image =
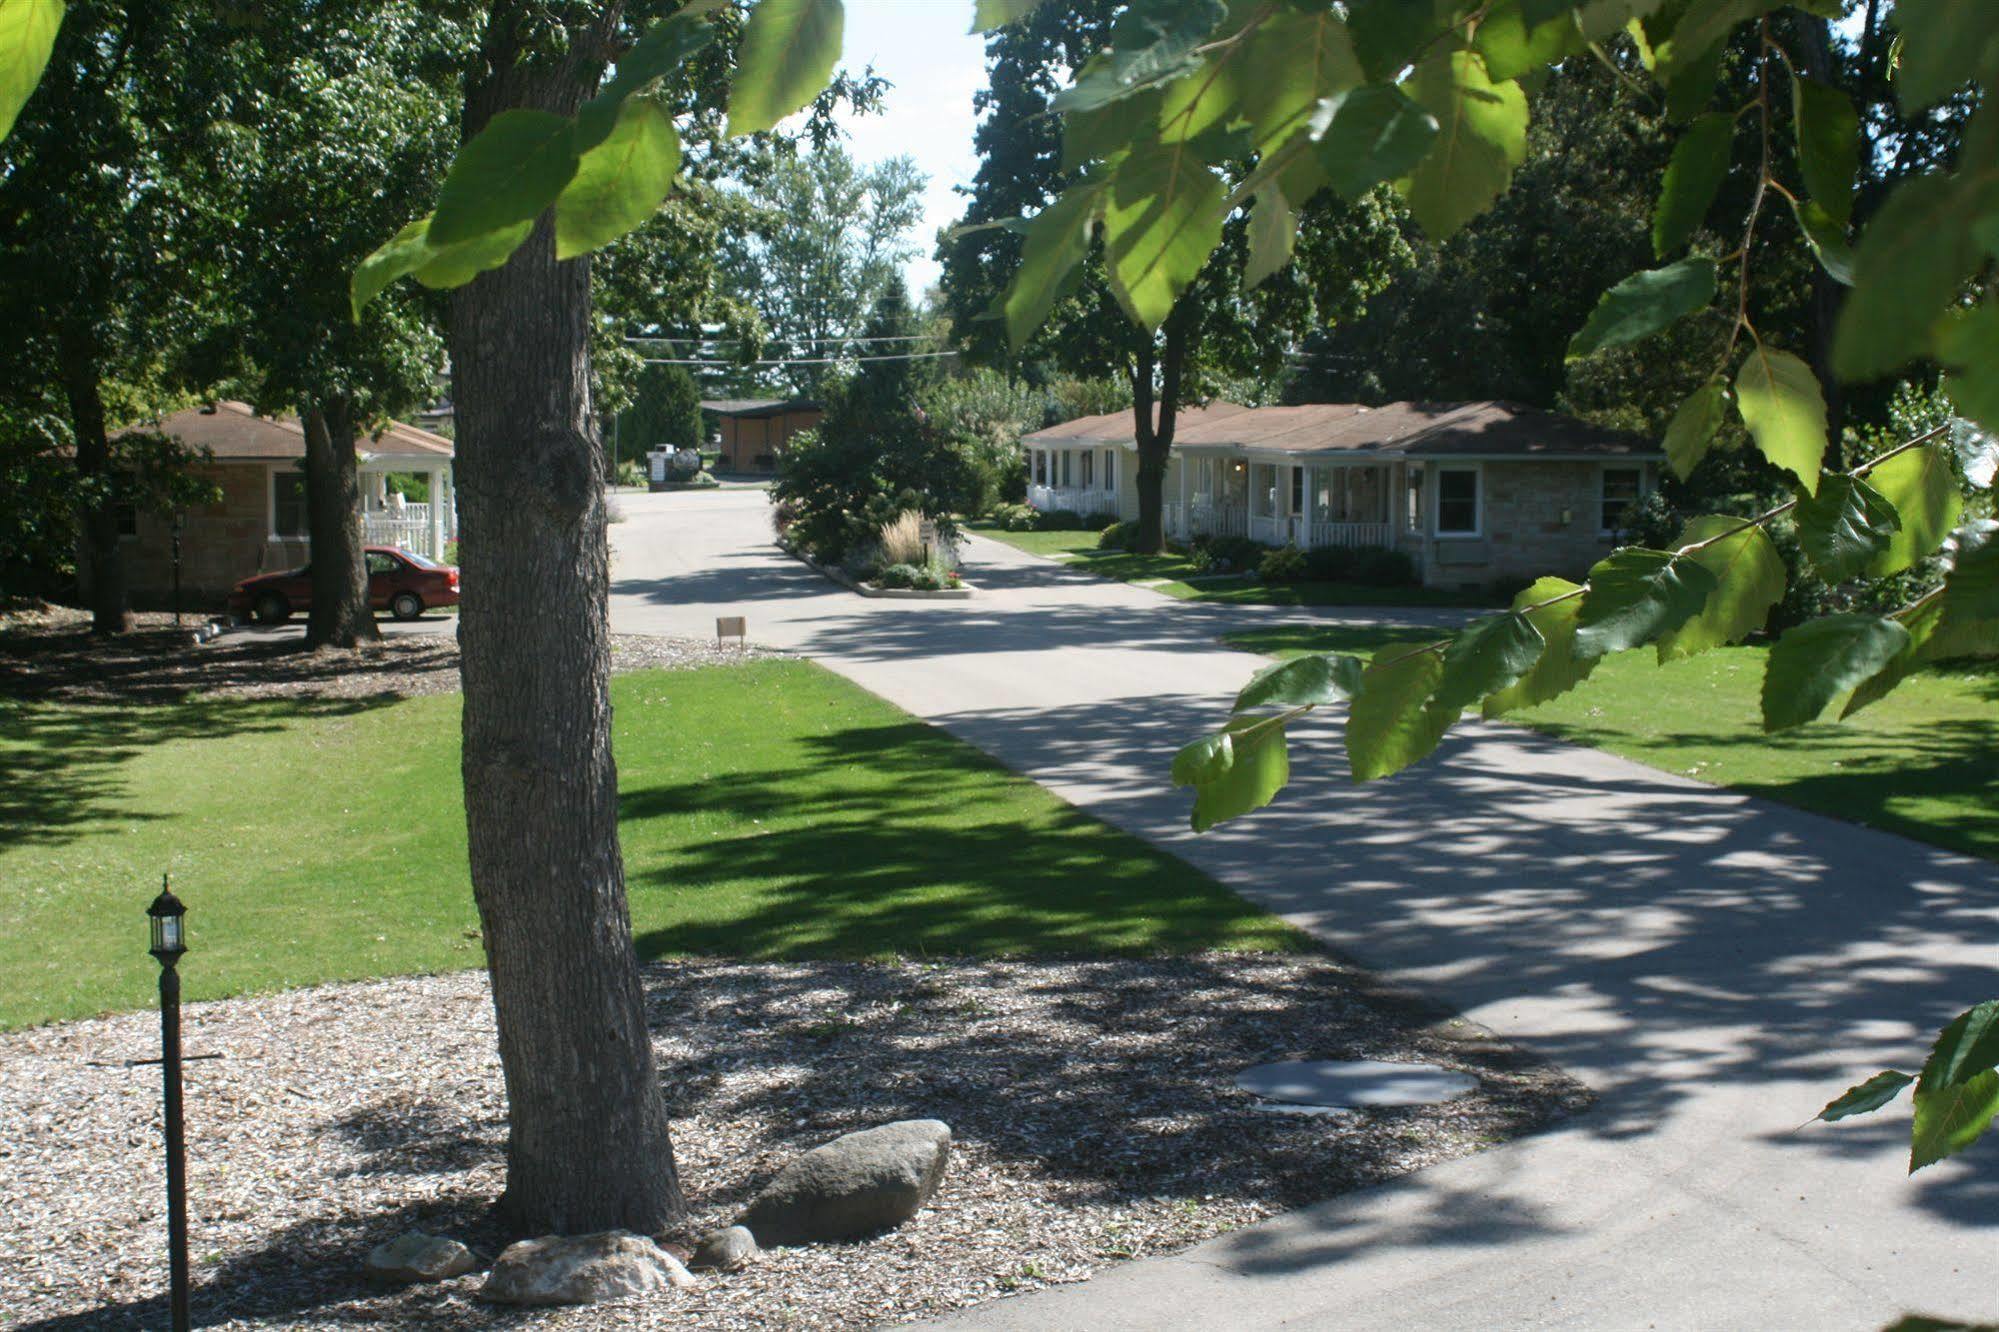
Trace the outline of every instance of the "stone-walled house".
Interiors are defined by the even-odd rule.
[[[181,587],[184,606],[191,609],[219,603],[235,583],[254,574],[297,567],[308,561],[304,431],[297,420],[262,417],[244,403],[225,401],[183,411],[132,429],[167,434],[205,458],[190,468],[191,476],[214,485],[220,496],[216,503],[191,507],[181,516]],[[398,546],[441,561],[457,532],[452,477],[452,441],[402,422],[392,422],[378,433],[359,440],[364,537],[369,543]],[[131,509],[120,517],[132,596],[141,604],[166,604],[173,582],[173,521],[167,516]],[[426,478],[429,503],[406,503],[387,489],[388,473],[416,473]]]
[[[1272,545],[1389,547],[1409,553],[1429,586],[1469,587],[1548,574],[1579,575],[1614,547],[1627,509],[1653,489],[1663,455],[1650,440],[1516,404],[1492,401],[1464,403],[1320,404],[1250,408],[1222,402],[1180,412],[1163,493],[1168,537],[1241,536]],[[1030,504],[1039,509],[1138,516],[1133,418],[1128,411],[1076,419],[1026,436]]]

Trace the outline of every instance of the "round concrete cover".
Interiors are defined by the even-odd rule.
[[[1237,1075],[1237,1086],[1267,1099],[1311,1106],[1348,1108],[1370,1106],[1400,1106],[1436,1103],[1476,1089],[1475,1078],[1432,1065],[1361,1060],[1357,1061],[1290,1061],[1253,1067]]]

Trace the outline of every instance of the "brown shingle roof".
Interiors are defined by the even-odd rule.
[[[1467,403],[1398,402],[1372,408],[1349,403],[1248,408],[1222,402],[1180,413],[1174,437],[1177,446],[1227,447],[1292,454],[1360,453],[1404,457],[1657,457],[1658,447],[1642,436],[1597,427],[1570,417],[1499,400]],[[1026,436],[1028,443],[1047,445],[1071,442],[1135,445],[1132,415],[1125,412],[1082,418]]]
[[[752,418],[779,415],[787,412],[821,410],[823,405],[816,400],[799,398],[795,399],[741,399],[701,400],[700,406],[719,415]]]
[[[305,450],[304,434],[298,419],[261,417],[248,404],[224,400],[205,408],[192,408],[166,416],[154,424],[131,427],[119,434],[141,431],[155,431],[173,436],[193,448],[205,449],[218,460],[282,460],[303,458]],[[379,456],[450,460],[455,455],[451,440],[400,421],[392,421],[376,436],[361,442],[362,452]]]

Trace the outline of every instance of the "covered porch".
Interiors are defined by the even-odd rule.
[[[449,463],[435,459],[387,458],[376,455],[361,465],[362,518],[365,540],[370,544],[395,546],[444,563],[448,544],[457,540],[458,533],[452,473]],[[389,486],[390,474],[416,475],[425,481],[425,500],[413,502]]]
[[[1308,465],[1254,456],[1237,456],[1237,450],[1188,448],[1173,460],[1168,473],[1165,511],[1167,536],[1182,541],[1200,537],[1245,537],[1268,545],[1386,547],[1396,544],[1392,502],[1398,465],[1384,462],[1342,461]]]

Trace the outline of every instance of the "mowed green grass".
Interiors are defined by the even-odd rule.
[[[1202,574],[1185,555],[1142,555],[1097,549],[1100,533],[1087,531],[1011,532],[978,523],[967,525],[971,530],[1030,553],[1063,560],[1072,567],[1115,580],[1153,583],[1153,590],[1180,599],[1219,603],[1288,606],[1483,606],[1492,600],[1487,594],[1412,586],[1392,586],[1328,581],[1266,584],[1249,577]]]
[[[1999,663],[1951,663],[1917,675],[1846,722],[1824,721],[1770,736],[1761,729],[1760,697],[1767,647],[1740,645],[1659,666],[1650,648],[1607,657],[1580,688],[1537,708],[1507,715],[1507,720],[1571,741],[1607,750],[1665,770],[1987,858],[1999,856]],[[1237,634],[1228,640],[1237,646],[1278,657],[1308,651],[1371,652],[1388,643],[1430,641],[1423,631],[1300,627]]]
[[[192,950],[182,969],[194,999],[340,979],[475,966],[483,962],[468,880],[458,760],[459,697],[439,696],[390,703],[197,701],[170,707],[58,707],[0,703],[0,1025],[11,1026],[149,1004],[157,973],[145,950],[145,909],[166,870],[188,905]],[[1085,815],[967,746],[812,664],[787,661],[619,676],[613,684],[625,854],[635,933],[645,956],[852,957],[1140,952],[1297,947],[1300,938],[1193,868]]]

